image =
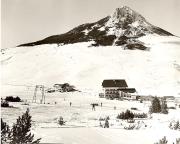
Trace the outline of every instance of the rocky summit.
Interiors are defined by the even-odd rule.
[[[147,48],[144,44],[138,40],[138,38],[146,35],[153,34],[163,36],[172,36],[174,35],[162,29],[151,24],[141,15],[137,12],[126,6],[122,6],[124,7],[116,8],[115,10],[111,15],[104,18],[96,22],[83,24],[73,29],[66,33],[58,35],[54,35],[38,41],[30,43],[19,45],[22,46],[31,46],[45,44],[60,44],[62,45],[67,44],[71,44],[81,42],[95,41],[92,45],[93,46],[123,46],[125,50],[126,49],[135,49],[146,50]]]

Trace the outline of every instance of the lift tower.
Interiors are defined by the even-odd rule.
[[[45,105],[45,93],[44,95],[45,91],[44,85],[36,85],[35,88],[33,98],[33,102],[36,103],[37,98],[37,94],[40,90],[41,96],[41,98],[40,103],[44,103]]]

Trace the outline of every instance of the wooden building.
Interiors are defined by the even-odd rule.
[[[64,85],[62,84],[54,84],[53,86],[55,91],[62,92],[63,92],[62,86]]]

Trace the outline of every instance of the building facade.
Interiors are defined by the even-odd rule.
[[[104,87],[104,92],[105,98],[110,99],[114,99],[129,98],[131,97],[131,94],[129,93],[134,93],[136,92],[135,88],[128,88],[128,86],[125,80],[123,79],[112,79],[108,80],[104,80],[102,84],[103,89]]]

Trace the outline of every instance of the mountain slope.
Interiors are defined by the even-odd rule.
[[[5,84],[17,84],[21,85],[23,84],[30,85],[43,84],[46,86],[51,86],[56,83],[62,83],[67,82],[75,86],[80,90],[91,89],[92,91],[102,89],[101,84],[104,79],[126,79],[129,87],[135,87],[139,94],[165,95],[173,95],[178,96],[180,93],[180,73],[179,69],[180,59],[180,39],[175,37],[157,36],[152,36],[148,35],[139,39],[151,47],[151,51],[141,51],[137,50],[133,51],[129,50],[123,50],[122,46],[93,47],[89,48],[90,42],[86,43],[69,44],[61,46],[53,45],[44,45],[29,47],[19,47],[7,50],[2,56],[3,61],[2,70],[2,81],[4,94],[15,94],[15,91],[22,91],[22,87],[14,87]]]
[[[20,45],[21,46],[31,46],[45,44],[69,44],[81,42],[95,41],[96,42],[92,46],[97,46],[124,45],[126,49],[127,48],[129,49],[133,49],[133,47],[143,50],[147,48],[140,42],[136,39],[138,38],[145,35],[151,34],[155,34],[163,36],[172,36],[174,35],[158,27],[154,26],[148,22],[147,22],[145,18],[139,14],[128,7],[124,6],[125,7],[117,8],[115,11],[111,16],[108,16],[96,22],[92,23],[84,24],[77,27],[64,34],[51,36],[39,41]]]
[[[27,89],[24,90],[22,87],[14,87],[14,85],[33,85],[42,84],[49,87],[56,83],[69,83],[76,86],[78,89],[83,91],[89,89],[92,91],[102,89],[101,84],[104,79],[126,79],[128,86],[136,88],[139,94],[154,95],[162,96],[165,95],[169,95],[180,96],[180,39],[165,31],[160,28],[158,28],[147,22],[144,17],[127,7],[123,7],[115,10],[115,12],[110,16],[108,16],[95,23],[83,24],[64,34],[49,37],[43,40],[32,43],[21,45],[21,47],[12,48],[1,51],[2,79],[2,95],[17,95],[26,94]],[[131,49],[142,49],[132,51]]]

